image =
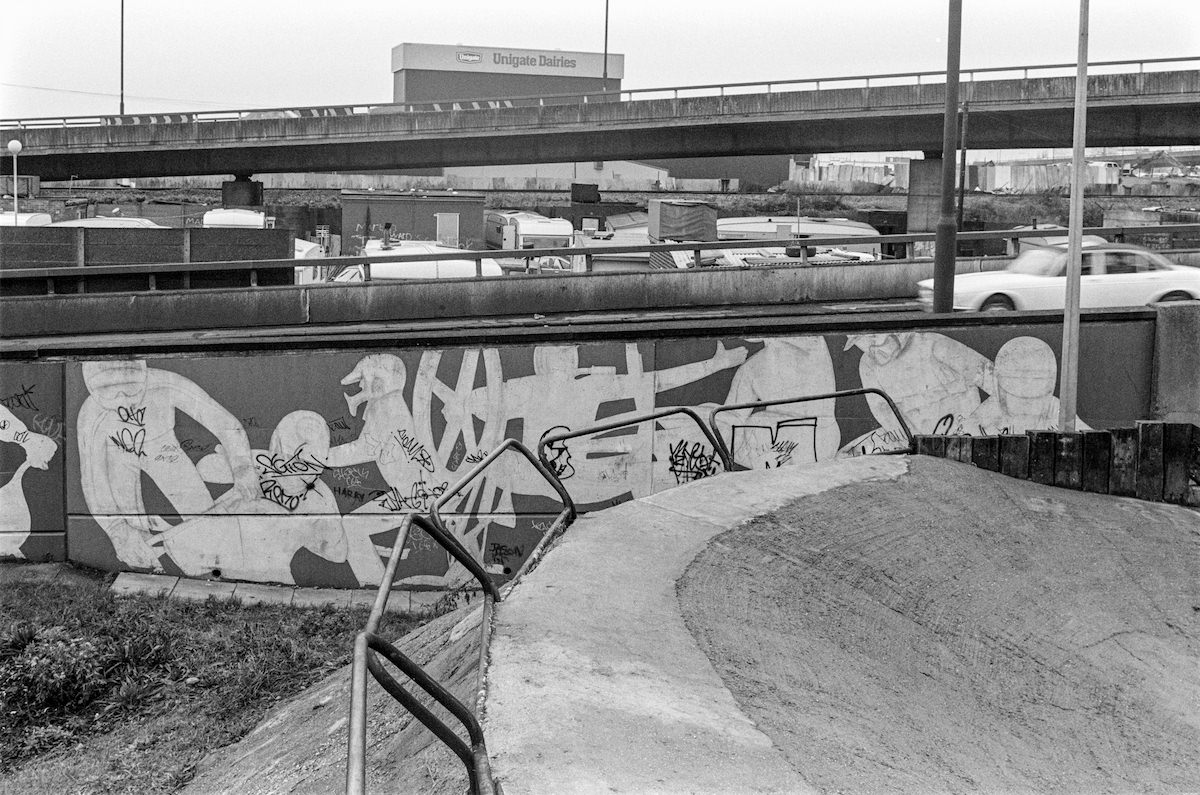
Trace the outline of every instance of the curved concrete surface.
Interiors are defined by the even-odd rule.
[[[1195,792],[1200,780],[1200,516],[1189,509],[1042,487],[960,464],[916,457],[854,459],[800,468],[720,476],[587,516],[574,525],[497,610],[489,668],[485,723],[493,769],[507,793],[624,792]]]
[[[862,481],[899,477],[906,463],[898,458],[861,458],[816,466],[718,476],[581,518],[497,609],[487,679],[486,731],[495,774],[507,794],[591,792],[796,792],[808,789],[784,755],[741,709],[685,625],[674,586],[689,564],[714,537],[752,517],[773,510],[801,496]]]

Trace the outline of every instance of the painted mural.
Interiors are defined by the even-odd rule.
[[[51,365],[17,364],[8,366],[3,372],[6,377],[0,387],[0,558],[61,559],[64,555],[64,507],[62,503],[63,456],[60,451],[65,432],[61,404],[61,367]]]
[[[676,405],[698,408],[826,393],[861,386],[879,387],[891,396],[914,432],[996,434],[1055,426],[1057,362],[1047,334],[972,340],[935,331],[873,334],[608,342],[556,345],[88,361],[65,366],[65,408],[75,435],[65,483],[71,557],[91,565],[201,577],[342,587],[373,585],[380,581],[402,515],[426,510],[506,436],[533,446],[548,432],[587,426]],[[686,417],[676,416],[558,443],[550,452],[551,464],[584,511],[599,508],[718,473],[720,458]],[[901,447],[904,435],[884,400],[856,395],[723,413],[719,428],[739,464],[757,468],[789,466]],[[559,510],[552,490],[519,455],[505,457],[443,511],[459,539],[497,577],[512,575]],[[46,466],[60,448],[55,439],[32,432],[10,411],[4,411],[0,442],[24,447],[23,466],[4,483],[3,554],[18,555],[32,523],[21,485],[26,469]],[[401,552],[400,583],[418,587],[454,585],[467,574],[424,534],[414,530]]]

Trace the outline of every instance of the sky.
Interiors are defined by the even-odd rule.
[[[124,0],[126,113],[384,103],[392,99],[391,48],[409,42],[601,52],[604,48],[605,0],[440,0],[433,2],[362,0],[265,2],[261,0]],[[625,55],[624,89],[941,70],[945,69],[949,0],[755,0],[751,2],[713,2],[709,0],[608,0],[608,51]],[[116,114],[119,105],[121,0],[60,0],[56,2],[8,1],[0,9],[0,118]],[[967,68],[1075,62],[1080,0],[963,0],[962,67]],[[1090,61],[1180,57],[1200,57],[1200,0],[1090,0],[1089,55]]]

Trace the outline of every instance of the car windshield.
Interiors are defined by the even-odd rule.
[[[1050,276],[1060,276],[1066,254],[1062,250],[1042,249],[1032,249],[1022,253],[1007,266],[1006,270],[1027,275]]]

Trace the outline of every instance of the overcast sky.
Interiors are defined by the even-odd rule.
[[[605,0],[290,0],[281,3],[252,0],[125,0],[125,92],[127,113],[389,102],[392,91],[390,48],[402,42],[595,51],[603,50]],[[625,54],[625,88],[751,81],[944,69],[948,0],[756,0],[749,2],[698,0],[609,0],[609,52]],[[0,10],[0,118],[117,113],[120,84],[120,0],[7,1]],[[1079,0],[964,0],[962,56],[963,68],[1074,62]],[[1200,56],[1200,0],[1091,0],[1090,61]]]

